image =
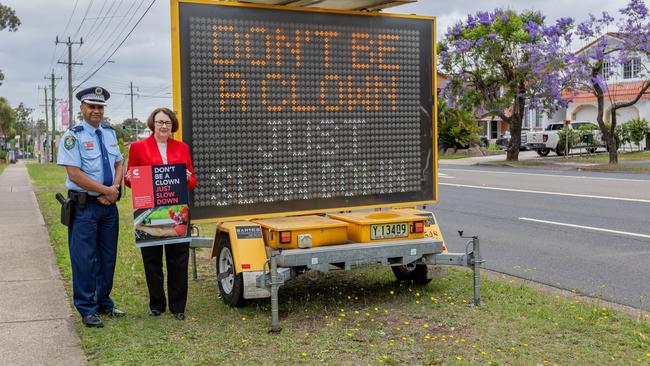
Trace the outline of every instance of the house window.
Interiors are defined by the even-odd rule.
[[[640,58],[633,58],[628,61],[624,63],[623,68],[624,79],[629,79],[638,78],[641,69]]]
[[[540,128],[541,130],[543,118],[543,112],[541,111],[536,110],[535,113],[535,128]]]
[[[603,79],[608,80],[610,76],[610,66],[609,61],[603,61],[602,68],[602,75]]]
[[[494,120],[491,120],[490,123],[490,138],[493,139],[494,139],[498,138],[498,121]]]
[[[527,112],[525,113],[522,125],[522,129],[525,130],[529,130],[530,128],[531,113],[535,112],[532,110],[527,110]]]

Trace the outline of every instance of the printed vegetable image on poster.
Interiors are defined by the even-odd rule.
[[[189,234],[189,225],[190,213],[188,203],[187,176],[185,164],[167,164],[169,165],[141,166],[131,168],[131,178],[135,236],[137,247],[142,247],[180,243],[192,241]]]

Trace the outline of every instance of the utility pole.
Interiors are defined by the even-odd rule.
[[[131,107],[131,119],[135,126],[135,133],[136,141],[138,138],[138,128],[137,124],[134,120],[134,116],[133,101],[134,92],[133,91],[134,87],[132,82],[130,82],[130,93],[127,95],[130,95]],[[139,92],[139,88],[137,87],[136,88]]]
[[[47,107],[48,107],[47,86],[41,88],[40,85],[38,88],[44,90],[45,100],[44,99],[45,104],[43,105],[45,109],[45,113],[46,129],[46,136],[45,140],[46,142],[50,139],[48,139],[48,135],[49,135],[47,130],[49,124]],[[46,162],[50,160],[48,152],[49,147],[48,145],[47,149],[43,149],[43,152],[45,156],[45,160]]]
[[[55,134],[56,129],[55,125],[56,115],[55,104],[56,100],[55,95],[55,80],[60,80],[63,78],[56,78],[53,69],[50,77],[45,77],[45,79],[50,79],[51,83],[50,89],[52,94],[51,99],[51,115],[52,117],[50,147],[50,162],[54,162],[55,152],[54,148]]]
[[[73,104],[72,93],[73,89],[72,84],[72,65],[83,65],[80,63],[72,62],[72,45],[76,44],[83,45],[83,38],[80,38],[80,42],[72,42],[69,36],[67,42],[58,41],[58,35],[56,38],[56,44],[63,43],[67,45],[68,49],[68,62],[58,61],[59,64],[67,64],[68,68],[68,107],[69,127],[72,128],[73,126]]]

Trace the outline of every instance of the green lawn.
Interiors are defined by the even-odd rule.
[[[562,161],[580,163],[605,163],[609,162],[609,155],[605,153],[601,154],[581,157],[575,157],[573,156],[566,159],[562,157],[557,157],[553,160]],[[619,153],[618,158],[619,162],[634,161],[650,160],[650,151],[645,151],[641,152],[635,152]]]
[[[302,276],[282,287],[280,293],[280,313],[283,330],[279,335],[266,334],[271,322],[269,300],[253,301],[247,308],[231,309],[218,298],[214,266],[207,250],[199,253],[199,281],[190,280],[187,321],[178,322],[166,314],[159,318],[148,318],[148,300],[140,252],[134,247],[129,190],[119,204],[121,221],[118,258],[113,296],[117,306],[129,313],[125,319],[105,319],[106,328],[97,330],[84,328],[76,316],[75,323],[90,364],[173,365],[222,365],[226,364],[263,365],[295,364],[322,365],[650,365],[650,323],[647,317],[633,319],[598,305],[588,305],[574,299],[547,295],[521,284],[483,279],[481,287],[484,305],[475,309],[466,305],[472,301],[471,271],[451,270],[450,275],[423,288],[397,285],[389,268],[325,274],[317,281]],[[59,206],[51,191],[39,191],[38,197],[67,290],[70,295],[70,270],[65,228],[58,223]],[[61,184],[62,174],[55,183]]]
[[[65,168],[52,163],[45,164],[29,163],[26,166],[32,180],[32,184],[36,186],[58,186],[65,185]]]
[[[2,174],[4,170],[7,166],[8,165],[4,163],[0,163],[0,175]]]

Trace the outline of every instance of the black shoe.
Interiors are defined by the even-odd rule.
[[[161,311],[153,309],[151,309],[149,313],[149,316],[153,317],[157,317],[161,315]]]
[[[115,308],[113,308],[109,310],[100,310],[99,312],[110,317],[122,317],[126,316],[126,313],[114,307]]]
[[[90,314],[92,315],[87,315],[82,317],[82,323],[87,327],[93,327],[100,328],[104,327],[104,325],[101,319],[98,314]]]
[[[176,313],[174,314],[173,315],[173,316],[175,319],[180,320],[180,321],[185,320],[185,317],[184,313]]]

